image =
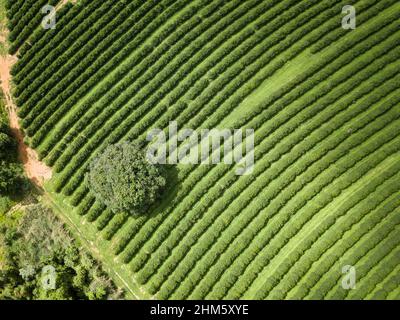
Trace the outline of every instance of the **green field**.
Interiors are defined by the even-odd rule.
[[[102,262],[116,282],[138,299],[400,299],[400,3],[395,0],[244,0],[82,0],[57,7],[57,28],[46,30],[39,25],[43,16],[40,10],[47,2],[54,5],[59,1],[37,0],[7,0],[10,54],[17,55],[18,61],[12,68],[13,93],[27,142],[53,171],[53,178],[46,182],[44,199],[73,227],[74,232]],[[163,128],[167,133],[169,121],[177,121],[180,128],[251,128],[255,130],[255,166],[252,175],[237,176],[233,165],[178,165],[170,171],[168,189],[162,200],[145,214],[137,216],[122,212],[116,214],[97,201],[83,180],[90,162],[109,145],[124,140],[144,140],[150,128]],[[355,30],[344,30],[341,25],[342,7],[349,4],[356,8],[357,26]],[[342,266],[354,266],[357,274],[355,290],[342,288]]]

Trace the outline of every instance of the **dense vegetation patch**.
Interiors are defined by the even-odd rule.
[[[17,151],[17,144],[11,132],[2,96],[0,96],[0,299],[95,299],[120,298],[122,293],[102,270],[99,264],[86,252],[82,249],[52,212],[36,202],[37,196],[24,175],[22,165],[18,160]],[[54,281],[54,289],[50,282]]]
[[[17,144],[10,130],[7,114],[5,109],[3,93],[0,89],[0,213],[5,213],[12,205],[14,200],[20,198],[21,195],[27,187],[26,180],[23,174],[22,165],[18,162],[17,149]]]
[[[60,221],[55,217],[54,213],[39,204],[33,204],[0,216],[0,299],[103,299],[110,298],[115,299],[121,297],[121,292],[116,289],[111,281],[101,269],[97,262],[83,250],[79,246],[73,239]]]

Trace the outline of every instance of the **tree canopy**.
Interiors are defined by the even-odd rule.
[[[11,133],[8,123],[7,114],[6,116],[1,93],[0,96],[0,197],[20,192],[23,187],[24,177],[21,164],[17,160],[17,150],[16,148],[17,144]]]
[[[147,161],[144,149],[137,142],[124,142],[117,144],[108,146],[102,154],[93,161],[90,165],[89,171],[86,176],[86,180],[90,189],[99,201],[107,206],[115,212],[123,211],[133,213],[142,213],[159,198],[166,184],[166,177],[164,168],[159,165],[152,164]]]
[[[119,299],[123,293],[116,287],[94,259],[72,238],[62,222],[56,218],[55,214],[40,204],[33,204],[5,215],[0,215],[0,299],[49,299],[53,300],[78,299]],[[53,281],[54,287],[46,286],[46,279]]]

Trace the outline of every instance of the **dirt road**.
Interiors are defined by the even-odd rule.
[[[16,61],[16,56],[5,55],[7,56],[0,56],[0,73],[1,87],[5,97],[6,106],[9,116],[11,130],[18,143],[18,153],[20,161],[23,163],[24,169],[28,178],[39,187],[43,186],[44,181],[50,179],[52,176],[52,172],[50,168],[40,161],[36,152],[24,143],[24,136],[19,123],[17,112],[17,108],[12,99],[11,92],[10,70],[12,66]]]

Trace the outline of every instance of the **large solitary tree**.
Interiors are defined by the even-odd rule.
[[[86,183],[97,199],[115,212],[124,211],[132,213],[141,213],[153,203],[160,195],[166,184],[165,169],[159,165],[154,165],[147,161],[145,151],[138,143],[132,142],[123,142],[118,144],[108,146],[103,153],[92,161],[86,176]]]

